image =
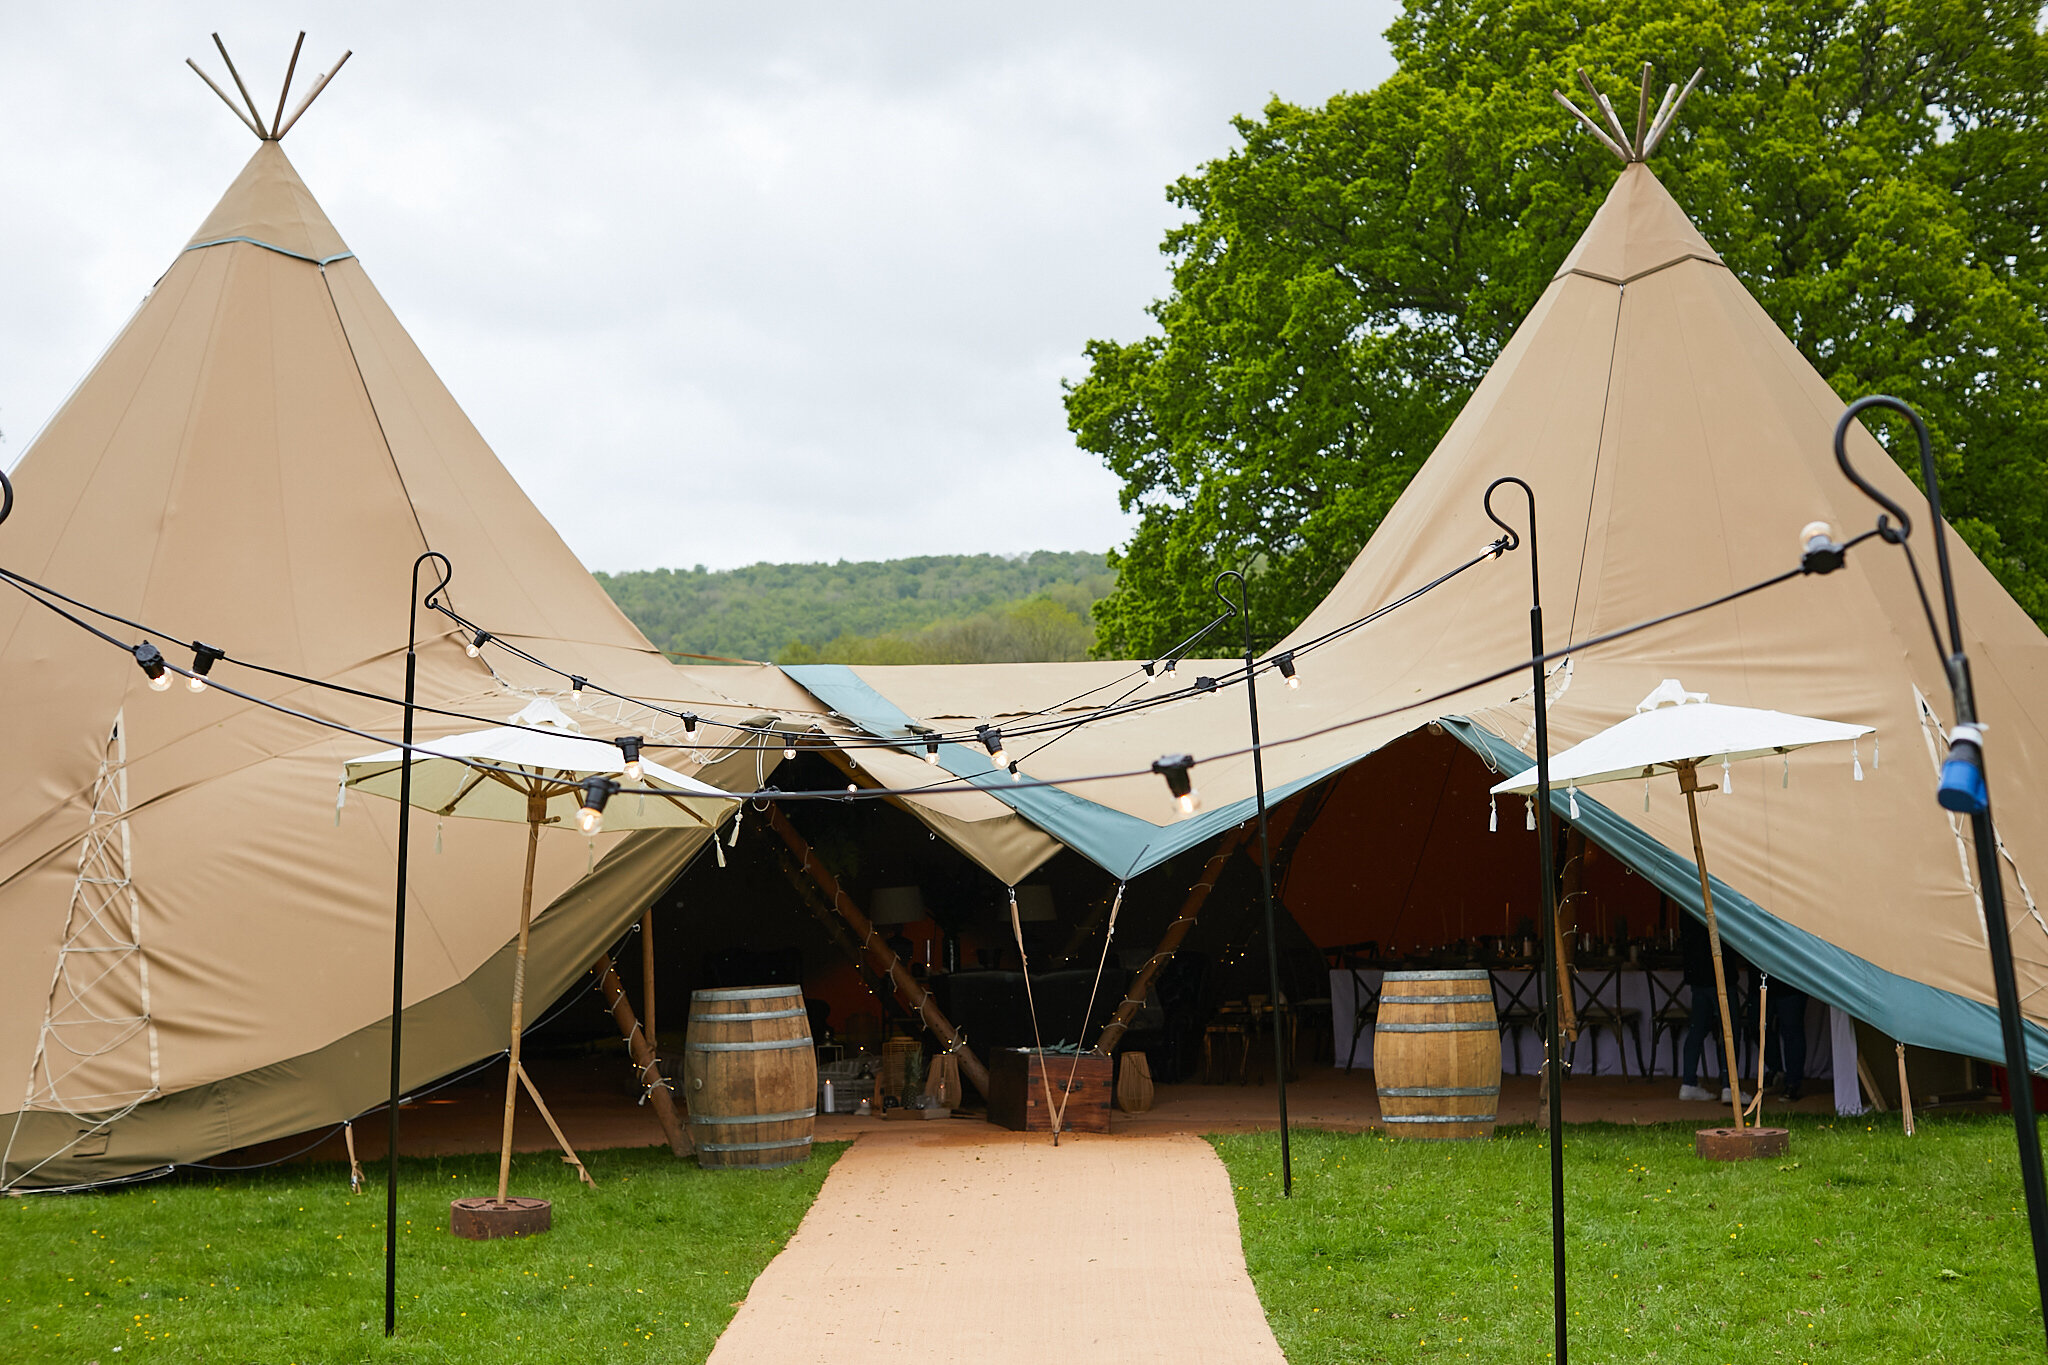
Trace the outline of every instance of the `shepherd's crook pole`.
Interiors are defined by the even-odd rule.
[[[429,600],[446,589],[452,579],[452,562],[440,552],[428,551],[417,557],[412,572],[404,688],[403,731],[396,857],[396,882],[389,1077],[384,1329],[387,1338],[395,1333],[396,1230],[398,1223],[398,1170],[401,1074],[401,1043],[407,898],[412,752],[415,730],[417,608],[422,599],[419,590],[420,568],[430,560],[436,561],[441,577],[427,595]]]
[[[1942,656],[1951,687],[1956,722],[1936,799],[1944,809],[1971,815],[1985,930],[1994,979],[2023,1187],[2026,1202],[2044,1330],[2048,1330],[2048,1197],[2034,1109],[2024,1019],[2014,969],[1997,842],[1983,763],[1983,735],[1976,710],[1969,664],[1965,653],[1942,516],[1939,483],[1927,427],[1915,411],[1900,399],[1879,395],[1858,399],[1843,412],[1833,436],[1837,463],[1849,480],[1899,521],[1894,531],[1879,517],[1879,534],[1906,549],[1910,565],[1910,519],[1903,509],[1855,472],[1846,453],[1846,434],[1861,413],[1872,408],[1888,409],[1909,418],[1917,439],[1924,486],[1926,490],[1949,637],[1946,645],[1921,587],[1922,600],[1938,655]],[[1913,566],[1916,588],[1920,587],[1918,568]]]
[[[1544,1013],[1547,1082],[1553,1273],[1554,1359],[1557,1365],[1567,1365],[1567,1298],[1564,1226],[1562,1090],[1562,1063],[1559,1034],[1560,968],[1557,929],[1556,883],[1553,862],[1544,639],[1540,601],[1540,579],[1537,552],[1536,511],[1533,489],[1522,479],[1510,476],[1494,480],[1485,493],[1485,512],[1511,538],[1510,551],[1520,545],[1520,533],[1494,513],[1490,502],[1496,490],[1511,484],[1524,492],[1529,512],[1528,536],[1531,570],[1531,631],[1537,779],[1535,798],[1540,883],[1539,887],[1546,998]]]
[[[1214,586],[1218,594],[1241,618],[1257,815],[1265,931],[1268,954],[1277,1101],[1284,1197],[1291,1197],[1291,1148],[1286,1095],[1286,1031],[1285,1004],[1282,994],[1272,880],[1272,865],[1258,713],[1253,638],[1246,579],[1238,571],[1229,570],[1217,576]],[[1238,599],[1234,604],[1223,591],[1224,579],[1236,579]]]

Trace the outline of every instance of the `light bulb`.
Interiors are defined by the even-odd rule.
[[[630,785],[640,785],[643,780],[643,770],[642,765],[638,758],[627,762],[624,766],[624,775]]]
[[[1169,660],[1166,663],[1164,669],[1164,678],[1169,682],[1177,680],[1177,660]]]
[[[643,777],[641,758],[642,736],[620,736],[613,741],[621,751],[624,759],[623,771],[626,781],[631,785],[640,785]],[[602,810],[602,802],[597,808]]]
[[[1846,548],[1833,540],[1830,526],[1825,521],[1814,521],[1806,525],[1799,534],[1802,572],[1826,574],[1842,567],[1847,553]]]
[[[1193,756],[1186,754],[1162,756],[1153,763],[1152,770],[1164,778],[1181,814],[1191,814],[1199,807],[1200,799],[1191,782],[1191,770],[1194,764]]]
[[[465,651],[469,658],[479,658],[483,646],[493,638],[488,631],[478,630],[467,644]]]
[[[145,673],[150,689],[159,692],[167,691],[171,684],[172,679],[167,669],[162,654],[154,644],[146,640],[132,648],[131,652],[138,666]]]
[[[214,663],[225,656],[225,651],[200,642],[193,642],[194,658],[192,671],[187,680],[188,690],[195,694],[205,692],[207,685],[205,679]]]
[[[585,780],[582,784],[584,800],[576,818],[579,829],[587,835],[593,835],[601,830],[604,809],[613,793],[617,790],[618,784],[600,775]]]
[[[983,726],[978,728],[978,734],[990,757],[992,765],[999,768],[1007,766],[1009,761],[1000,731],[997,727]]]
[[[1276,666],[1290,689],[1299,689],[1300,681],[1296,671],[1293,652],[1289,651],[1278,655],[1275,660]]]
[[[793,740],[786,740],[783,750],[783,757],[787,760],[793,760],[796,756],[796,749]]]
[[[940,746],[937,740],[927,741],[924,759],[928,765],[936,767],[940,765]]]
[[[571,675],[570,680],[571,697],[573,702],[579,703],[583,701],[583,691],[587,682],[586,678],[576,675]]]

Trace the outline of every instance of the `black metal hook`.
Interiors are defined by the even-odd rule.
[[[1243,622],[1243,647],[1247,657],[1247,677],[1250,678],[1252,647],[1251,620],[1248,608],[1248,583],[1243,573],[1233,568],[1218,573],[1212,584],[1215,593],[1228,609],[1228,616],[1238,616]],[[1225,593],[1223,584],[1226,579],[1235,579],[1239,590],[1238,598],[1235,602]]]
[[[0,470],[0,523],[4,523],[11,513],[14,502],[13,484],[4,470]]]
[[[1952,672],[1964,650],[1941,503],[1939,482],[1927,427],[1915,409],[1901,399],[1886,395],[1869,395],[1850,404],[1836,424],[1834,448],[1838,466],[1854,485],[1898,520],[1897,530],[1887,527],[1884,515],[1879,517],[1878,532],[1886,541],[1904,546],[1911,532],[1911,520],[1903,508],[1867,481],[1852,467],[1845,447],[1848,428],[1863,412],[1875,409],[1891,411],[1908,418],[1917,439],[1923,483],[1928,500],[1937,565],[1949,634],[1948,644],[1943,643],[1916,566],[1913,571],[1937,650],[1948,655]]]
[[[1484,510],[1491,521],[1505,532],[1508,538],[1507,551],[1513,551],[1520,547],[1520,533],[1496,513],[1492,506],[1492,499],[1496,491],[1504,485],[1511,484],[1521,489],[1527,498],[1533,515],[1534,499],[1533,492],[1525,481],[1515,476],[1504,476],[1493,481],[1486,489],[1483,501]]]
[[[1501,476],[1488,485],[1483,498],[1483,508],[1489,519],[1506,533],[1507,543],[1503,551],[1512,551],[1521,548],[1521,534],[1492,508],[1493,495],[1504,485],[1512,485],[1523,491],[1529,510],[1530,532],[1530,545],[1532,557],[1532,592],[1537,590],[1539,580],[1535,580],[1535,499],[1533,490],[1527,482],[1516,476]]]
[[[432,586],[420,601],[430,609],[438,609],[439,605],[435,600],[451,584],[453,573],[452,562],[443,552],[428,550],[417,558],[413,569],[415,596],[418,597],[417,586],[420,567],[430,560],[437,561],[441,574],[439,581]]]
[[[1838,466],[1851,483],[1882,508],[1898,523],[1896,535],[1885,532],[1884,539],[1896,544],[1910,536],[1912,527],[1911,518],[1901,506],[1868,481],[1853,467],[1846,449],[1846,436],[1850,427],[1865,410],[1884,409],[1904,415],[1912,424],[1918,441],[1923,470],[1935,516],[1939,519],[1938,492],[1933,475],[1930,438],[1926,426],[1915,410],[1901,400],[1885,395],[1870,395],[1855,401],[1842,414],[1835,428],[1833,446]],[[1880,518],[1880,531],[1885,531],[1884,520]]]

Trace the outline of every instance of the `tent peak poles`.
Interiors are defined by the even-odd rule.
[[[1540,599],[1536,499],[1530,484],[1516,476],[1494,479],[1485,492],[1484,505],[1487,516],[1511,537],[1510,549],[1518,548],[1522,537],[1492,509],[1492,496],[1506,484],[1520,489],[1527,502],[1531,596],[1530,619],[1537,774],[1536,803],[1540,909],[1546,998],[1543,1012],[1547,1088],[1553,1284],[1554,1361],[1566,1365],[1568,1348],[1566,1259],[1564,1228],[1562,1089],[1563,1072],[1559,1033],[1561,965],[1559,947],[1551,806],[1544,635]]]
[[[1889,528],[1885,514],[1878,518],[1876,534],[1905,550],[1935,646],[1951,685],[1955,722],[1936,797],[1946,811],[1970,814],[1978,869],[1978,885],[1995,987],[2019,1159],[2044,1327],[2048,1331],[2048,1190],[2035,1115],[2021,1001],[2014,968],[1997,841],[1983,761],[1983,743],[1946,540],[1938,476],[1926,424],[1912,407],[1896,397],[1872,394],[1850,404],[1838,419],[1833,438],[1835,459],[1846,477],[1899,523]],[[1846,449],[1847,432],[1863,412],[1886,409],[1907,418],[1916,436],[1949,635],[1945,644],[1908,542],[1912,522],[1903,508],[1866,480],[1853,467]],[[1823,574],[1839,566],[1839,557],[1816,556],[1809,541],[1809,558]]]

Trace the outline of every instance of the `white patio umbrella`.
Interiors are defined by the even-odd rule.
[[[717,827],[737,806],[739,798],[638,756],[639,739],[615,742],[583,736],[553,701],[539,698],[513,718],[515,724],[421,743],[411,760],[411,804],[445,816],[522,822],[529,830],[519,922],[510,1024],[510,1051],[497,1203],[506,1203],[516,1094],[523,1082],[567,1156],[587,1183],[592,1183],[521,1063],[524,981],[538,840],[543,826],[573,827],[588,835],[605,825],[618,829]],[[345,786],[398,800],[405,751],[394,749],[351,760],[345,765]],[[592,797],[586,789],[594,778],[651,790],[658,794]]]
[[[1743,1112],[1737,1082],[1738,1067],[1719,938],[1697,812],[1696,793],[1718,790],[1718,784],[1698,784],[1699,768],[1777,754],[1819,743],[1852,741],[1873,731],[1869,727],[1761,709],[1713,704],[1704,693],[1687,693],[1677,680],[1666,679],[1638,705],[1636,714],[1549,759],[1552,790],[1618,780],[1649,779],[1661,772],[1675,773],[1686,798],[1713,964],[1735,1128],[1743,1128]],[[1493,794],[1528,794],[1538,786],[1535,767],[1493,786]]]

